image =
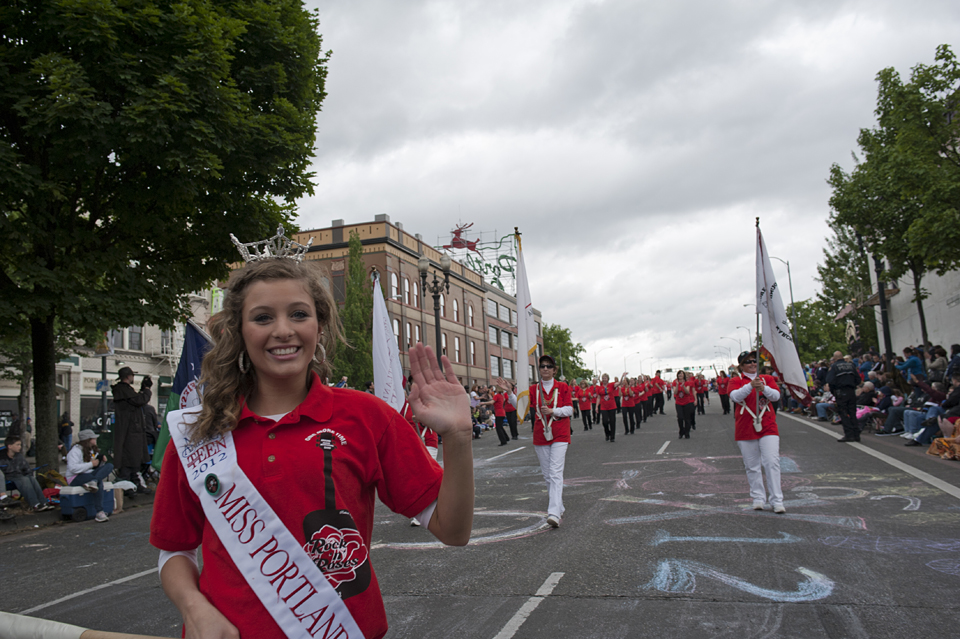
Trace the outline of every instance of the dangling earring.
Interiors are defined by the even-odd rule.
[[[239,356],[238,361],[238,366],[241,374],[246,374],[249,370],[249,365],[245,359],[245,353],[246,352],[242,351]]]

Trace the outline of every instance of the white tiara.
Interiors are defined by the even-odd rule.
[[[280,224],[276,235],[264,240],[248,243],[241,243],[231,232],[230,237],[247,263],[273,258],[284,258],[291,259],[297,262],[301,262],[305,254],[312,244],[313,238],[312,236],[306,245],[300,244],[285,236],[284,228]]]

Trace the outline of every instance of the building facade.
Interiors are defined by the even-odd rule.
[[[293,238],[304,245],[313,237],[313,243],[305,258],[321,262],[328,272],[336,302],[344,303],[349,236],[357,232],[362,243],[365,271],[379,271],[387,308],[399,348],[404,372],[409,373],[408,351],[416,342],[438,348],[433,295],[423,289],[417,262],[424,255],[430,263],[427,281],[444,280],[439,263],[443,254],[424,242],[421,236],[408,234],[400,223],[391,223],[388,215],[378,215],[372,223],[345,225],[342,220],[335,220],[330,227],[301,232]],[[488,384],[497,376],[516,382],[516,329],[517,313],[515,297],[485,283],[481,275],[460,263],[453,260],[449,276],[450,289],[439,296],[440,333],[439,348],[450,359],[454,372],[464,385]],[[535,310],[538,332],[538,352],[542,350],[539,311]]]

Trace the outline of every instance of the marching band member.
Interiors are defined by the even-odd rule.
[[[616,426],[616,403],[614,399],[613,390],[614,384],[610,382],[608,374],[604,373],[601,377],[601,382],[598,390],[599,408],[605,433],[606,441],[615,442]]]
[[[682,370],[678,370],[674,386],[673,397],[675,404],[679,429],[679,439],[690,439],[690,431],[693,424],[695,409],[695,396],[696,392],[694,380],[687,378],[687,373]]]
[[[779,435],[775,415],[771,405],[780,399],[780,392],[773,377],[766,375],[758,375],[757,351],[741,352],[738,358],[740,376],[730,379],[728,387],[730,399],[735,403],[735,439],[741,451],[753,501],[753,510],[763,510],[766,501],[762,469],[766,472],[767,486],[767,495],[775,513],[780,514],[785,513],[780,477]]]
[[[534,417],[534,447],[539,460],[543,476],[547,484],[549,497],[547,524],[553,528],[559,527],[565,509],[562,501],[563,477],[566,451],[571,439],[571,429],[570,418],[573,413],[571,393],[569,387],[564,383],[554,379],[556,364],[554,358],[545,354],[540,357],[538,363],[540,381],[530,387],[529,392],[531,413]]]

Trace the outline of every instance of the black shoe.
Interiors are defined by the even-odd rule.
[[[690,439],[690,435],[688,433],[685,437],[686,439]]]
[[[860,442],[860,438],[852,438],[848,437],[844,437],[837,440],[837,441],[842,443],[855,442]]]
[[[683,439],[684,437],[683,433],[682,435],[681,433],[679,436],[679,439]]]
[[[919,442],[914,440],[911,440],[906,443],[905,442],[905,446],[920,446],[924,445]]]

